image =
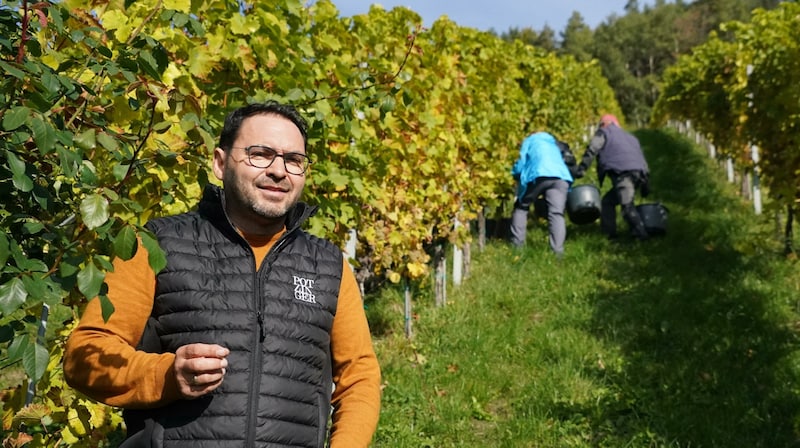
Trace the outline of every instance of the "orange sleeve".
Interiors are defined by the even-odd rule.
[[[373,347],[359,288],[351,268],[343,258],[344,267],[337,308],[331,333],[333,365],[333,378],[335,386],[332,401],[334,412],[330,448],[356,448],[369,446],[378,423],[380,408],[381,393],[380,389],[381,375],[380,368]]]
[[[100,302],[97,298],[90,300],[76,328],[71,334],[66,344],[63,364],[65,378],[68,384],[92,398],[109,405],[127,408],[148,408],[161,406],[179,398],[178,387],[172,372],[174,353],[158,354],[146,353],[135,348],[140,339],[152,309],[155,286],[155,275],[148,263],[148,254],[140,242],[136,255],[128,261],[117,259],[113,262],[114,270],[106,275],[109,299],[115,308],[107,323],[103,320]]]

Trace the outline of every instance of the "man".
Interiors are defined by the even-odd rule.
[[[522,143],[519,157],[512,168],[512,175],[517,182],[517,192],[511,222],[511,243],[517,247],[522,247],[526,241],[527,219],[529,208],[539,196],[543,195],[546,205],[550,247],[557,258],[562,258],[564,251],[564,243],[566,236],[566,227],[564,213],[568,191],[573,179],[565,160],[565,153],[562,153],[562,147],[552,134],[545,132],[537,132],[528,136]],[[567,147],[566,152],[571,155]]]
[[[154,275],[142,246],[130,261],[114,261],[114,272],[107,274],[108,295],[116,310],[106,324],[98,300],[91,300],[65,348],[64,371],[67,383],[98,401],[124,408],[128,436],[123,447],[324,447],[327,439],[333,448],[368,447],[377,425],[380,401],[380,370],[373,348],[358,285],[340,250],[331,243],[308,234],[299,227],[317,209],[299,201],[310,160],[306,153],[306,122],[293,107],[271,102],[241,107],[227,116],[213,159],[213,172],[225,187],[207,186],[197,211],[151,221],[147,226],[157,237],[167,259],[166,268]]]
[[[591,140],[584,154],[575,177],[582,178],[596,156],[598,160],[597,167],[599,180],[601,187],[606,175],[611,178],[612,188],[601,199],[601,231],[610,239],[617,238],[616,223],[616,206],[620,204],[623,217],[628,224],[634,237],[640,240],[646,240],[648,235],[641,217],[634,204],[636,188],[640,188],[643,196],[647,196],[649,169],[637,138],[621,128],[615,115],[607,114],[602,116],[597,131]]]

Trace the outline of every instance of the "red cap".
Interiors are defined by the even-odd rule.
[[[610,114],[606,114],[601,117],[600,122],[600,126],[603,127],[613,123],[614,124],[619,127],[620,127],[620,125],[618,120],[615,115]]]

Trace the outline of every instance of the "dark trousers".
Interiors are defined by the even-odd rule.
[[[601,201],[601,231],[609,237],[612,238],[617,236],[616,221],[616,206],[620,205],[623,217],[635,238],[646,239],[648,235],[641,217],[634,203],[636,190],[641,184],[641,174],[634,172],[625,172],[623,173],[608,173],[612,183],[612,188],[603,197]]]

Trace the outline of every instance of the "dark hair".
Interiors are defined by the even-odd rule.
[[[238,135],[239,131],[243,121],[247,118],[257,115],[277,115],[285,118],[291,121],[299,130],[302,135],[304,144],[304,149],[307,150],[307,122],[294,106],[270,100],[263,103],[255,103],[244,106],[237,109],[228,114],[225,120],[223,129],[220,135],[219,147],[229,153]]]

